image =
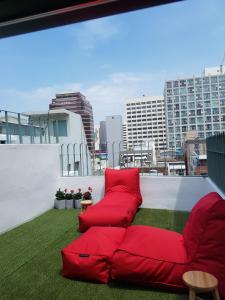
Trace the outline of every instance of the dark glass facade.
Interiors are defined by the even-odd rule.
[[[56,94],[56,98],[52,99],[52,103],[49,105],[49,109],[66,109],[73,112],[78,114],[81,116],[85,132],[87,142],[89,150],[92,152],[94,149],[94,133],[93,112],[92,107],[90,103],[86,98],[84,95],[79,92],[72,92],[74,93],[70,93]]]

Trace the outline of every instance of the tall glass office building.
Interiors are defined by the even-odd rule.
[[[180,150],[182,146],[186,133],[190,131],[196,131],[201,139],[223,131],[225,131],[225,68],[221,66],[218,68],[206,68],[203,73],[203,77],[196,77],[184,79],[166,81],[164,90],[166,118],[167,142],[168,149]]]

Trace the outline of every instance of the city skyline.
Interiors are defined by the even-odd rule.
[[[46,110],[49,102],[57,93],[64,92],[78,91],[85,95],[92,105],[94,110],[94,120],[96,125],[107,115],[125,115],[125,103],[127,99],[139,97],[144,94],[150,96],[163,95],[164,85],[167,80],[201,75],[204,67],[219,66],[225,51],[225,42],[222,38],[225,33],[225,23],[223,19],[223,12],[225,8],[225,2],[220,0],[195,1],[191,0],[162,6],[71,25],[0,40],[0,66],[4,73],[0,85],[0,109],[18,111]]]

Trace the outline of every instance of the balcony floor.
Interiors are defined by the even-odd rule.
[[[77,217],[79,210],[51,210],[41,216],[23,225],[0,236],[0,247],[1,251],[0,260],[0,299],[57,299],[108,300],[115,299],[130,300],[143,299],[172,300],[187,299],[187,295],[178,294],[134,286],[112,282],[108,285],[90,283],[70,280],[62,277],[60,274],[61,266],[61,258],[60,249],[64,247],[80,234],[75,230],[78,224]],[[150,225],[173,230],[181,232],[186,221],[188,213],[162,210],[144,209],[140,209],[135,218],[134,224]]]

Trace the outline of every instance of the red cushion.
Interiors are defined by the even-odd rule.
[[[86,211],[79,214],[79,231],[83,232],[92,226],[107,226],[126,227],[130,225],[133,220],[135,214],[137,210],[137,205],[136,198],[131,194],[127,192],[113,192],[111,191],[99,202],[95,205],[88,207]]]
[[[85,233],[66,247],[61,251],[63,263],[62,275],[71,278],[76,279],[89,280],[97,282],[107,283],[109,279],[109,262],[112,255],[115,249],[119,246],[123,239],[126,229],[122,228],[110,227],[92,227]]]
[[[105,170],[105,194],[106,194],[113,189],[111,188],[119,187],[129,192],[135,196],[138,202],[138,207],[142,202],[142,198],[140,190],[140,176],[139,174],[140,172],[138,168],[131,168],[129,169],[124,169],[120,170],[108,169]]]
[[[132,226],[127,229],[124,240],[120,246],[115,252],[112,258],[111,273],[112,278],[127,281],[136,284],[164,288],[181,289],[185,289],[182,279],[182,274],[189,269],[188,263],[189,261],[186,252],[182,235],[172,231],[146,226]]]
[[[225,297],[225,202],[218,193],[212,192],[201,198],[197,204],[193,208],[183,232],[184,239],[188,254],[191,259],[190,265],[192,269],[197,270],[205,271],[216,276],[219,281],[219,289],[222,295]]]

